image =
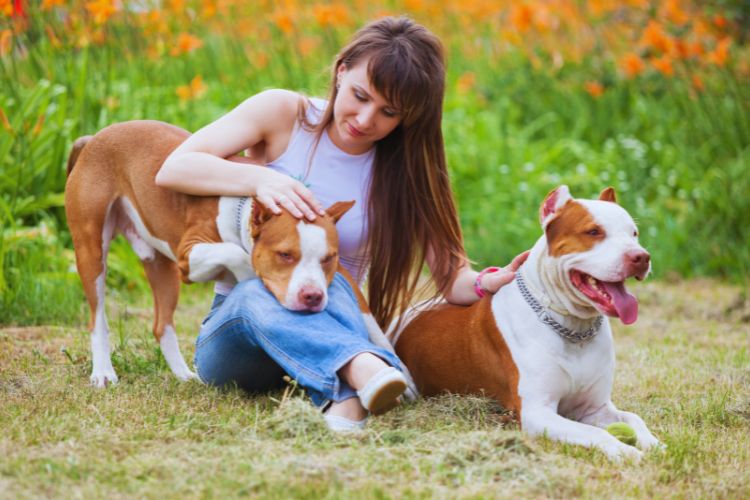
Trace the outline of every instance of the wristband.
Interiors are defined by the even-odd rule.
[[[498,271],[501,269],[498,267],[488,267],[480,271],[474,283],[474,290],[479,298],[483,298],[487,294],[492,292],[481,286],[481,280],[484,275],[489,273],[493,273]]]

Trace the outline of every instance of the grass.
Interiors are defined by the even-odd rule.
[[[750,493],[750,439],[750,396],[747,389],[750,383],[750,302],[740,289],[706,280],[671,283],[646,283],[634,287],[641,301],[641,319],[632,327],[615,326],[618,365],[613,398],[618,406],[638,413],[668,447],[665,453],[650,453],[641,464],[611,465],[600,452],[522,436],[497,404],[483,398],[447,396],[411,403],[372,421],[360,437],[330,436],[319,416],[296,389],[251,396],[236,390],[221,391],[192,383],[179,383],[169,372],[150,334],[151,304],[142,296],[132,304],[119,294],[109,304],[115,367],[122,382],[103,391],[89,387],[90,355],[85,327],[40,326],[0,328],[0,489],[5,497],[229,497],[244,496],[289,497],[705,497],[747,497]],[[209,303],[210,287],[188,287],[178,310],[177,325],[183,352],[190,357],[196,328]]]

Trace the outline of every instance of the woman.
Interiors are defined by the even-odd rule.
[[[194,195],[252,196],[277,214],[284,208],[296,217],[312,219],[324,213],[320,202],[355,199],[358,203],[338,222],[341,260],[360,284],[368,267],[369,305],[379,325],[386,325],[406,308],[414,294],[420,269],[427,263],[438,291],[454,304],[468,304],[510,282],[524,257],[517,258],[508,268],[477,273],[468,264],[446,167],[441,125],[445,75],[442,45],[432,33],[406,18],[382,18],[362,28],[336,58],[329,101],[309,100],[289,91],[270,90],[251,97],[229,113],[195,133],[171,154],[157,176],[157,184]],[[395,356],[368,343],[364,326],[353,321],[349,310],[356,307],[351,290],[343,280],[335,279],[329,291],[329,305],[324,312],[300,318],[269,301],[242,300],[265,292],[257,279],[235,286],[217,283],[217,297],[196,343],[196,367],[202,379],[218,385],[233,382],[248,389],[261,390],[277,384],[285,370],[307,388],[316,404],[332,401],[325,418],[334,430],[361,429],[368,410],[384,410],[396,404],[396,397],[406,388]],[[250,165],[223,159],[245,149]]]

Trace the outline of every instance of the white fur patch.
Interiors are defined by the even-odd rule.
[[[216,223],[219,234],[223,242],[234,243],[240,246],[249,253],[252,243],[249,232],[249,222],[252,211],[253,201],[250,197],[244,204],[240,216],[240,233],[237,232],[237,209],[242,198],[238,197],[233,197],[223,196],[219,198],[218,214],[216,218]]]
[[[226,269],[230,271],[239,282],[256,277],[255,273],[252,267],[249,255],[235,243],[198,243],[191,248],[189,256],[189,279],[194,282],[205,282],[215,278]]]
[[[140,216],[130,200],[126,197],[120,198],[123,210],[134,226],[137,234],[146,243],[173,261],[177,260],[168,243],[153,236],[149,232]],[[134,248],[139,256],[142,256],[134,246]]]
[[[94,326],[91,336],[92,364],[91,384],[98,388],[103,388],[109,383],[114,384],[118,382],[118,378],[115,373],[111,363],[109,339],[109,332],[105,308],[105,271],[96,278],[97,307],[96,308]],[[108,246],[107,242],[104,246]]]
[[[327,282],[320,262],[328,254],[328,244],[326,232],[321,227],[300,221],[297,225],[300,244],[300,259],[293,271],[283,305],[292,310],[298,310],[306,308],[299,301],[299,291],[306,286],[316,287],[323,293],[323,299],[320,305],[321,310],[327,306]]]
[[[160,339],[160,346],[163,354],[168,365],[177,378],[184,381],[197,378],[196,374],[189,369],[184,360],[179,349],[178,341],[175,330],[172,325],[167,325]]]

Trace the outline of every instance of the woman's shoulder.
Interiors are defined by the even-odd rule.
[[[288,129],[293,127],[298,115],[300,108],[306,106],[307,99],[299,93],[282,89],[268,89],[252,96],[247,99],[237,107],[237,111],[248,118],[255,118],[262,119],[273,128],[279,128]]]

